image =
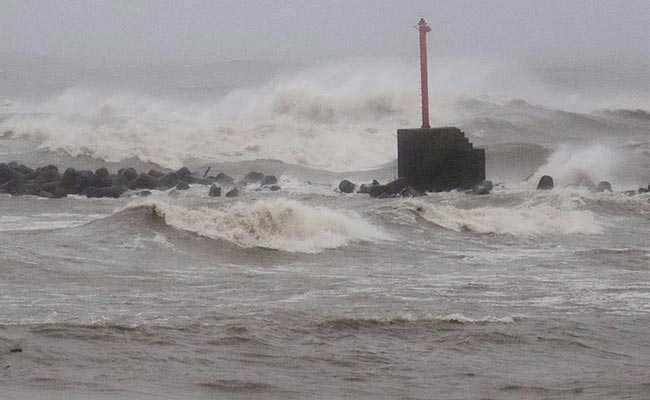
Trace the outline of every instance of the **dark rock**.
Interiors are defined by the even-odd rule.
[[[191,172],[187,167],[183,167],[176,171],[176,175],[181,179],[185,178],[187,176],[191,176]]]
[[[87,188],[91,187],[96,186],[97,178],[93,171],[85,170],[81,170],[83,171],[78,171],[76,179],[76,184],[75,193],[84,193]]]
[[[182,181],[178,183],[175,188],[177,190],[186,190],[190,189],[189,183]]]
[[[275,185],[278,181],[276,177],[272,175],[267,175],[262,179],[260,185],[263,186]]]
[[[134,180],[138,177],[138,175],[137,171],[133,168],[126,168],[119,171],[118,170],[118,175],[123,177],[126,179],[127,183]],[[152,176],[154,175],[148,174]]]
[[[67,168],[64,172],[60,183],[63,188],[69,193],[73,192],[77,185],[78,173],[74,168]]]
[[[638,189],[638,192],[639,194],[648,193],[650,190],[643,187],[642,187]]]
[[[209,191],[208,195],[211,197],[220,197],[221,195],[221,188],[213,184],[210,188]]]
[[[380,197],[391,197],[399,195],[409,186],[405,178],[400,178],[385,185],[376,185],[372,186],[369,193],[371,197],[377,198]]]
[[[36,182],[40,183],[44,183],[61,180],[61,177],[57,167],[53,165],[49,165],[44,167],[38,168],[35,172],[36,176],[35,177]]]
[[[51,194],[48,196],[41,196],[39,193],[38,195],[42,197],[59,198],[66,197],[67,193],[65,189],[62,186],[60,180],[55,182],[51,182],[41,185],[41,191]]]
[[[611,184],[607,181],[602,181],[600,182],[599,182],[596,188],[596,191],[599,192],[606,192],[604,191],[612,192],[612,188]]]
[[[159,179],[159,184],[164,187],[170,188],[171,187],[175,187],[178,183],[180,180],[176,173],[172,172],[165,175]]]
[[[147,174],[141,173],[136,179],[129,183],[129,188],[134,189],[154,189],[158,187],[159,181],[155,178]]]
[[[95,175],[100,178],[106,178],[110,176],[110,174],[108,170],[104,167],[101,167],[95,171]]]
[[[150,169],[147,174],[155,178],[160,178],[164,176],[165,174],[162,172],[154,169]]]
[[[473,187],[468,193],[476,195],[485,195],[490,193],[493,188],[493,184],[491,181],[487,180],[480,184]]]
[[[633,196],[637,194],[637,192],[633,190],[627,190],[629,191],[625,191],[624,194],[628,196]]]
[[[126,190],[126,188],[119,186],[113,186],[111,187],[88,187],[85,192],[86,196],[90,198],[100,198],[104,197],[119,198]]]
[[[9,168],[25,176],[28,176],[34,173],[34,170],[22,164],[17,163],[16,161],[13,161],[8,164]]]
[[[356,185],[350,181],[346,179],[340,182],[338,186],[339,190],[343,193],[353,193],[356,187]]]
[[[25,189],[24,178],[20,175],[15,178],[9,181],[0,186],[0,193],[5,193],[13,195],[20,195],[25,194]]]
[[[263,180],[265,176],[263,173],[257,172],[249,172],[243,179],[243,183],[247,184],[259,182]]]
[[[278,185],[273,185],[268,188],[272,191],[277,191],[281,190],[281,187]]]
[[[148,190],[144,190],[136,193],[137,196],[142,197],[146,197],[151,195],[152,193],[152,192]]]
[[[359,193],[365,194],[369,194],[372,187],[380,185],[380,184],[377,180],[373,180],[371,184],[361,184],[359,189],[358,192]]]
[[[238,188],[233,188],[224,195],[227,197],[236,197],[240,195],[239,190]]]
[[[22,348],[21,348],[15,347],[17,348],[12,348],[10,349],[10,353],[19,353],[23,352]]]
[[[10,168],[7,164],[1,163],[0,164],[0,184],[3,184],[12,180],[15,179],[18,173],[14,169]]]
[[[537,186],[537,190],[549,190],[553,189],[554,185],[554,182],[552,177],[547,175],[543,175],[540,179]]]
[[[214,178],[216,181],[217,182],[221,184],[232,184],[234,181],[234,179],[230,176],[221,172],[215,177]]]

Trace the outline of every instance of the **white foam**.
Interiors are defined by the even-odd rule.
[[[205,208],[190,209],[180,206],[172,205],[159,201],[135,201],[126,208],[149,206],[171,226],[210,238],[224,240],[245,248],[258,247],[276,249],[290,252],[317,253],[324,250],[344,246],[352,242],[384,240],[390,240],[389,236],[354,212],[305,205],[297,201],[277,198],[260,200],[253,202],[241,202],[216,208]]]
[[[519,205],[511,207],[481,207],[466,209],[444,204],[435,204],[419,200],[409,200],[402,204],[408,208],[414,210],[425,219],[444,228],[458,232],[467,231],[482,233],[509,234],[513,235],[532,236],[552,234],[598,234],[603,232],[603,228],[591,211],[553,206],[546,203],[525,202]]]

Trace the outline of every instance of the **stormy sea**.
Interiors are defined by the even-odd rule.
[[[187,190],[127,191],[118,198],[93,198],[72,194],[61,198],[0,194],[0,399],[342,399],[649,399],[650,389],[650,112],[632,96],[574,95],[562,77],[548,83],[511,75],[484,76],[433,66],[431,73],[431,125],[460,127],[474,145],[486,148],[487,176],[495,185],[489,195],[474,195],[459,191],[377,199],[358,193],[344,194],[337,189],[342,178],[358,184],[396,179],[396,128],[419,126],[418,70],[400,64],[327,66],[289,71],[243,61],[209,66],[210,74],[193,71],[132,74],[132,81],[96,85],[64,79],[35,81],[32,92],[0,96],[0,163],[18,162],[34,169],[48,165],[92,171],[104,167],[112,174],[123,168],[166,173],[185,167],[198,176],[228,174],[234,182],[222,184],[223,194],[252,171],[277,178],[274,190],[256,182],[240,185],[238,197],[208,196],[209,186],[193,182]],[[553,190],[535,190],[543,174],[554,178]],[[600,181],[610,182],[613,191],[593,190]]]

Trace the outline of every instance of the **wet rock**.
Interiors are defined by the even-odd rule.
[[[269,187],[269,190],[273,191],[277,191],[281,190],[281,187],[278,185],[273,185]]]
[[[41,185],[41,191],[38,195],[42,197],[59,198],[66,197],[67,191],[62,187],[61,182],[57,181],[55,182],[51,182]],[[42,192],[45,192],[45,195],[41,195]]]
[[[493,188],[493,184],[491,181],[487,180],[473,187],[468,193],[476,195],[486,195],[490,193]]]
[[[20,175],[15,178],[9,181],[0,186],[0,193],[5,193],[10,194],[15,196],[25,194],[25,189],[24,178]]]
[[[152,193],[152,192],[148,190],[144,190],[136,193],[137,196],[142,197],[146,197],[151,195]]]
[[[57,167],[53,165],[49,165],[44,167],[38,168],[35,172],[35,179],[37,183],[44,183],[61,180],[61,177]]]
[[[602,181],[600,182],[599,182],[596,188],[596,191],[599,192],[606,192],[604,191],[612,192],[612,187],[610,182],[606,181]]]
[[[95,175],[99,178],[108,178],[110,175],[109,171],[104,167],[100,167],[102,168],[98,168],[95,172]]]
[[[154,169],[150,169],[147,174],[155,178],[160,178],[164,176],[165,174],[162,172]]]
[[[376,198],[394,197],[395,196],[401,195],[402,192],[409,187],[405,178],[400,178],[385,185],[376,185],[372,186],[369,193],[371,197]]]
[[[540,179],[537,186],[537,190],[549,190],[553,189],[554,185],[554,182],[552,177],[547,175],[543,175]]]
[[[642,187],[638,189],[638,193],[641,194],[642,194],[650,192],[650,189],[649,189]]]
[[[263,173],[257,172],[250,172],[243,178],[242,182],[246,184],[255,183],[259,182],[263,180],[265,176]]]
[[[91,187],[96,186],[97,178],[93,171],[85,170],[81,170],[83,171],[78,171],[76,179],[76,184],[75,193],[84,193],[87,188]]]
[[[628,196],[633,196],[637,194],[637,191],[631,190],[627,190],[629,191],[625,191],[624,194]]]
[[[373,186],[377,186],[381,184],[376,180],[372,179],[374,180],[369,184],[361,184],[359,189],[358,192],[359,193],[365,194],[369,194]]]
[[[70,193],[74,191],[77,185],[78,173],[74,168],[67,168],[64,172],[61,181],[61,185],[66,191],[66,192]]]
[[[179,169],[178,169],[175,173],[178,178],[182,180],[187,180],[185,179],[191,178],[191,172],[187,167],[183,167]]]
[[[239,189],[237,188],[233,188],[224,195],[227,197],[236,197],[240,195]]]
[[[158,180],[155,178],[147,174],[141,173],[138,177],[129,184],[129,188],[134,189],[154,189],[158,187]]]
[[[350,181],[346,179],[340,182],[338,186],[339,190],[343,193],[353,193],[356,187],[356,185]]]
[[[10,349],[10,353],[19,353],[23,352],[23,349],[18,347],[15,347]]]
[[[208,194],[211,197],[220,197],[221,195],[221,189],[220,187],[213,184],[210,188]]]
[[[260,183],[261,186],[268,186],[277,184],[278,181],[276,177],[272,175],[266,175],[268,176],[264,176]]]
[[[118,171],[118,175],[123,177],[127,182],[127,183],[134,180],[138,177],[138,175],[137,171],[133,168],[124,168],[126,169],[121,169]]]
[[[178,183],[175,188],[177,190],[186,190],[190,189],[190,187],[188,183],[184,181],[182,181]]]
[[[114,186],[110,187],[88,187],[85,192],[86,196],[90,198],[101,198],[105,197],[114,198],[119,198],[126,190],[126,188],[119,186]]]
[[[15,179],[18,173],[14,169],[10,168],[7,164],[1,163],[0,164],[0,184],[3,184]]]
[[[233,183],[234,181],[234,179],[230,176],[224,173],[221,172],[213,179],[217,182],[221,184],[225,184],[228,185]]]
[[[8,167],[16,172],[20,173],[24,176],[28,176],[36,172],[32,169],[22,164],[17,163],[16,161],[11,161],[13,162],[8,163]]]
[[[180,180],[178,176],[175,172],[172,172],[165,175],[159,179],[159,184],[164,187],[170,188],[176,186]],[[154,178],[152,177],[152,179],[156,179]]]

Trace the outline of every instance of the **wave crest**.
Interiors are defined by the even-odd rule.
[[[383,240],[390,240],[389,236],[353,212],[329,209],[325,207],[306,205],[295,200],[283,199],[268,199],[247,203],[241,202],[219,208],[203,208],[191,209],[158,201],[148,202],[136,201],[126,208],[149,207],[170,226],[216,240],[224,240],[245,248],[267,248],[290,252],[315,253],[328,249],[344,246],[352,242]]]

